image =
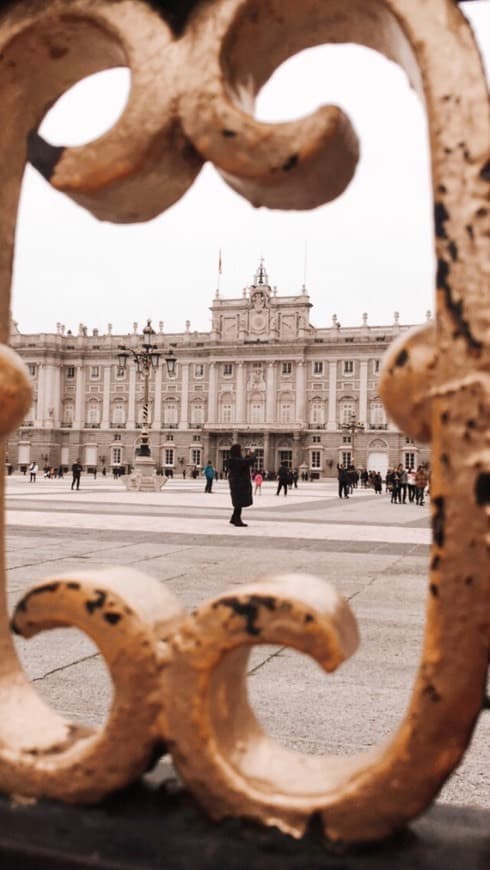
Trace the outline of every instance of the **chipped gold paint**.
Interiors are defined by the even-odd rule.
[[[94,801],[140,775],[162,740],[168,745],[186,784],[215,818],[242,814],[300,837],[314,812],[320,815],[327,837],[355,842],[386,836],[422,812],[463,757],[482,706],[489,654],[490,616],[487,534],[489,510],[489,388],[488,209],[486,185],[490,128],[485,78],[470,27],[452,0],[221,0],[197,4],[178,40],[163,19],[141,0],[27,0],[11,4],[0,18],[0,101],[8,122],[0,130],[0,342],[8,339],[11,274],[18,198],[30,140],[30,157],[55,186],[102,219],[131,222],[156,216],[185,194],[206,159],[212,161],[227,182],[255,205],[307,209],[339,196],[352,178],[358,156],[357,138],[345,113],[327,105],[298,122],[266,125],[252,118],[253,99],[276,67],[292,53],[323,42],[356,42],[378,50],[403,66],[424,102],[429,125],[437,259],[436,321],[389,350],[380,384],[388,410],[410,436],[432,441],[433,541],[425,634],[421,662],[405,716],[391,739],[379,749],[350,758],[305,756],[285,750],[263,732],[248,703],[245,677],[248,652],[255,643],[281,643],[311,655],[328,672],[355,650],[358,632],[352,612],[331,587],[318,579],[290,576],[264,578],[205,604],[190,616],[151,578],[122,569],[54,578],[31,590],[16,606],[12,627],[26,637],[57,625],[76,625],[90,635],[103,653],[114,683],[114,701],[106,724],[92,733],[67,723],[41,701],[22,673],[7,627],[4,534],[0,539],[0,789],[12,794],[55,797],[65,801]],[[125,110],[110,132],[85,146],[54,150],[32,136],[50,105],[74,83],[88,74],[123,63],[131,67],[132,87]],[[16,428],[29,403],[30,387],[23,366],[8,349],[0,353],[1,435]]]

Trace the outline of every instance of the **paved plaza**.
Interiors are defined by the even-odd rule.
[[[296,572],[313,574],[332,582],[349,602],[360,625],[361,645],[357,653],[333,675],[327,675],[311,660],[289,649],[257,645],[250,654],[249,689],[257,714],[269,731],[288,747],[311,753],[334,752],[348,754],[373,746],[387,737],[403,717],[421,650],[430,538],[429,506],[391,505],[388,497],[358,488],[349,500],[338,499],[336,481],[306,483],[277,498],[274,483],[265,483],[253,506],[242,513],[249,528],[230,526],[231,507],[227,481],[215,482],[213,494],[204,494],[204,480],[170,480],[160,493],[128,493],[121,481],[83,476],[80,492],[70,490],[71,479],[29,481],[27,476],[15,475],[7,479],[7,550],[9,570],[9,602],[11,607],[32,583],[69,572],[120,565],[130,566],[159,579],[189,608],[223,591],[267,573]],[[26,670],[41,694],[65,716],[90,724],[100,723],[110,704],[111,688],[104,665],[92,642],[75,630],[56,630],[27,641],[15,639]],[[465,762],[442,792],[441,801],[490,808],[490,713],[481,719]]]

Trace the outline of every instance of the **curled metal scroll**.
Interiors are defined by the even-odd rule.
[[[358,634],[352,614],[335,592],[319,580],[289,577],[269,578],[214,600],[189,617],[153,580],[121,570],[55,578],[31,590],[17,606],[12,627],[26,636],[55,625],[77,625],[93,637],[105,657],[115,685],[115,700],[102,731],[89,734],[64,721],[43,704],[23,675],[7,627],[4,542],[0,539],[0,788],[4,791],[84,801],[95,800],[140,774],[162,741],[169,747],[186,783],[213,816],[246,815],[300,836],[313,812],[320,814],[328,837],[355,842],[385,836],[424,810],[463,755],[482,706],[489,654],[490,618],[487,523],[490,498],[489,372],[488,227],[487,187],[490,126],[483,68],[469,25],[452,0],[302,0],[219,0],[195,4],[178,32],[142,0],[23,0],[11,3],[0,19],[0,99],[8,121],[0,132],[0,341],[8,338],[11,273],[17,205],[25,162],[29,158],[53,185],[105,220],[146,220],[167,208],[187,190],[205,160],[212,160],[227,182],[256,205],[307,209],[340,195],[352,176],[359,152],[349,119],[337,107],[324,107],[298,123],[262,125],[250,115],[255,95],[279,62],[302,48],[325,42],[356,42],[374,48],[402,65],[424,100],[429,124],[437,258],[436,324],[406,337],[387,354],[380,387],[390,414],[411,436],[432,441],[433,540],[423,652],[407,712],[389,743],[350,759],[297,756],[277,746],[260,728],[248,704],[244,677],[247,652],[254,643],[280,642],[312,655],[328,671],[354,651]],[[51,103],[81,77],[117,64],[130,66],[133,86],[121,119],[102,138],[79,148],[52,148],[38,138],[36,130]],[[29,406],[29,382],[21,362],[5,347],[0,357],[1,435],[13,430]],[[34,62],[39,73],[34,87],[31,71]]]

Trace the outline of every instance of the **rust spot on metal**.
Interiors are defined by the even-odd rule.
[[[449,218],[449,214],[444,203],[437,200],[434,207],[434,220],[436,235],[439,238],[446,239],[448,238],[445,225]]]
[[[445,539],[445,499],[440,496],[433,499],[433,505],[435,511],[432,517],[432,525],[434,541],[439,547],[443,546]]]
[[[25,611],[29,600],[34,597],[46,593],[52,593],[56,591],[60,585],[59,582],[52,582],[35,587],[27,593],[19,603],[16,609],[21,611]]]
[[[49,49],[49,54],[52,59],[60,59],[64,57],[68,52],[68,47],[66,46],[52,44]]]
[[[256,624],[259,614],[260,608],[264,607],[271,611],[275,609],[277,605],[276,599],[274,597],[253,595],[242,601],[238,598],[231,597],[221,599],[213,605],[216,608],[222,606],[228,607],[238,615],[245,618],[246,623],[245,628],[246,632],[251,635],[260,635],[261,629]]]
[[[395,360],[395,366],[399,367],[403,367],[407,362],[409,358],[409,355],[407,350],[406,349],[402,349],[396,357]]]
[[[423,694],[427,695],[432,702],[437,703],[441,701],[441,696],[434,686],[435,685],[429,684],[423,690]]]
[[[481,506],[483,505],[490,504],[490,473],[486,472],[484,473],[480,473],[477,478],[475,484],[475,495],[477,504]]]
[[[457,244],[453,241],[451,240],[448,245],[448,250],[452,260],[457,262],[458,258],[458,249]]]
[[[487,160],[485,164],[483,166],[480,172],[480,177],[485,181],[490,181],[490,160]]]
[[[96,598],[88,601],[84,604],[87,610],[91,615],[98,609],[102,608],[104,606],[107,596],[106,592],[102,590],[95,590]]]
[[[446,306],[456,326],[455,336],[461,335],[464,339],[471,350],[480,352],[483,348],[482,342],[473,336],[468,320],[463,315],[463,303],[461,299],[457,301],[453,299],[452,290],[449,283],[450,266],[443,258],[439,258],[437,270],[437,288],[444,293]]]
[[[286,160],[282,166],[282,170],[287,172],[294,168],[299,162],[299,158],[297,154],[293,154]]]
[[[104,620],[110,624],[113,625],[117,624],[122,618],[122,614],[113,612],[109,612],[104,614]]]

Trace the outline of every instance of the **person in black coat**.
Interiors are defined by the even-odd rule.
[[[226,463],[226,467],[230,489],[232,504],[234,508],[230,523],[236,526],[248,526],[241,520],[241,514],[242,508],[252,505],[253,501],[252,493],[251,468],[255,462],[256,457],[252,454],[243,457],[240,443],[231,446],[229,458]]]
[[[282,489],[284,489],[284,496],[287,496],[288,483],[289,485],[293,482],[290,476],[290,472],[285,462],[283,462],[280,467],[278,473],[278,485],[276,495],[279,495]]]

